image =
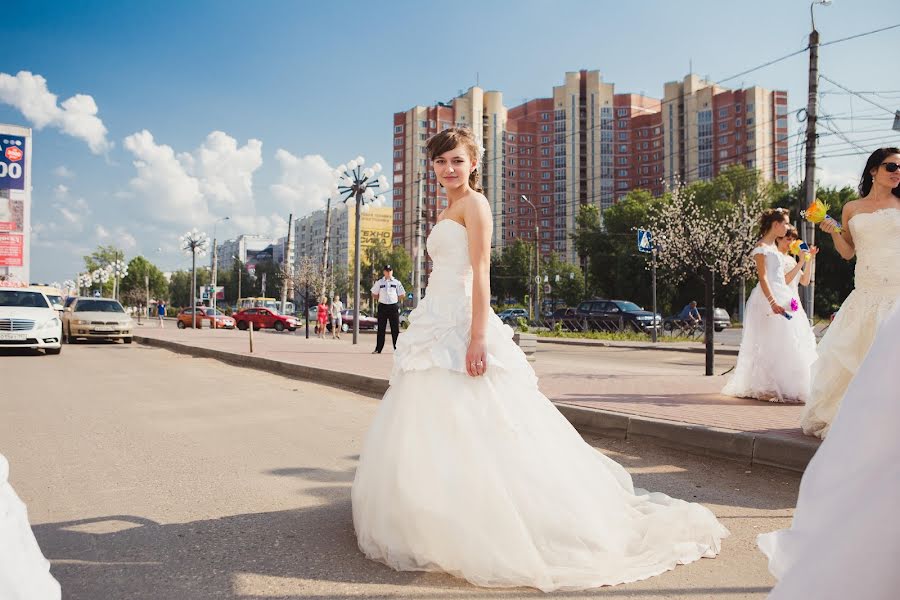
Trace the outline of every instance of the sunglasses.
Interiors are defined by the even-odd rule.
[[[884,166],[886,171],[890,173],[897,172],[900,167],[900,163],[890,162],[883,162],[880,166]]]

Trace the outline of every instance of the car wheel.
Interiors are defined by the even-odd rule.
[[[237,328],[242,331],[247,330],[248,326],[246,321],[239,321],[237,324]]]
[[[44,352],[48,355],[59,355],[61,352],[62,348],[58,348],[46,348]]]
[[[184,322],[180,320],[178,320],[177,323],[177,328],[180,329],[185,329],[186,326]]]
[[[262,328],[259,324],[253,323],[252,326],[254,331],[258,331]]]
[[[341,327],[341,331],[345,333],[349,332],[350,330],[349,324],[345,323],[343,323]]]
[[[725,328],[721,326],[715,326],[714,329],[716,332],[720,332],[724,330]]]
[[[131,337],[127,337],[122,339],[125,344],[132,344],[133,340],[133,338]]]
[[[287,329],[291,332],[292,332],[296,331],[297,328],[295,327],[290,327]]]
[[[284,331],[285,327],[285,326],[281,321],[277,321],[274,325],[274,329],[278,332],[280,332]]]

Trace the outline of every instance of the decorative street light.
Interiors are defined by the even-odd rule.
[[[340,165],[333,171],[336,179],[334,192],[346,203],[353,197],[355,201],[354,287],[354,307],[353,344],[357,344],[359,327],[360,285],[360,256],[361,252],[360,233],[361,212],[366,201],[384,201],[384,196],[375,194],[379,191],[384,191],[388,189],[388,181],[384,175],[379,175],[382,166],[378,163],[369,168],[363,168],[365,159],[360,156],[345,164]]]
[[[114,298],[118,301],[119,291],[119,282],[128,274],[127,264],[122,260],[117,259],[109,265],[110,270],[114,278]]]
[[[539,318],[539,313],[540,309],[539,300],[540,292],[539,288],[540,280],[540,263],[539,240],[539,222],[538,213],[536,207],[525,195],[520,195],[521,200],[529,205],[532,209],[534,213],[535,241],[535,291],[533,299],[534,305],[534,319]]]
[[[68,279],[63,282],[62,286],[65,291],[65,297],[71,296],[73,291],[77,289],[75,281]]]
[[[111,274],[111,270],[108,265],[103,267],[96,269],[91,273],[92,281],[100,284],[99,289],[99,293],[101,297],[103,293],[103,285],[109,281]]]
[[[88,272],[84,273],[80,273],[77,278],[78,288],[78,295],[86,295],[88,294],[93,282],[92,274]]]
[[[192,256],[192,279],[191,298],[192,320],[192,326],[195,330],[197,325],[196,314],[196,292],[197,288],[196,277],[196,258],[198,254],[203,255],[207,251],[209,244],[209,238],[205,233],[194,228],[182,236],[181,241],[181,249]]]

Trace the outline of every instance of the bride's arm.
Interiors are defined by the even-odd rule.
[[[473,270],[471,338],[466,358],[467,372],[474,377],[483,374],[487,368],[486,359],[485,337],[490,307],[490,262],[491,240],[493,226],[490,207],[485,197],[478,195],[467,200],[464,215],[465,224],[468,234],[470,259]]]
[[[772,310],[775,314],[783,314],[786,310],[778,304],[773,295],[767,279],[766,259],[764,254],[756,254],[754,258],[756,264],[760,286],[764,296],[769,303]]]
[[[852,202],[850,202],[842,209],[842,232],[837,232],[833,222],[829,220],[822,221],[819,226],[821,230],[831,235],[836,251],[846,260],[851,260],[855,255],[855,247],[849,227],[849,222],[853,215]]]

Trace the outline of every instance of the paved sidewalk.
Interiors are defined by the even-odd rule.
[[[577,428],[623,438],[644,438],[658,444],[716,456],[802,471],[818,446],[818,440],[804,436],[798,428],[801,406],[731,398],[719,394],[728,376],[703,377],[703,355],[617,346],[587,346],[540,344],[533,365],[540,380],[541,391],[551,399]],[[279,333],[267,330],[253,333],[254,353],[249,353],[249,332],[203,329],[194,331],[144,326],[136,329],[136,340],[186,354],[216,358],[232,364],[349,388],[379,397],[387,389],[392,363],[390,344],[382,355],[371,355],[375,340],[371,333],[360,333],[360,343],[354,346],[348,333],[341,340],[305,338],[303,331]],[[717,373],[723,373],[734,364],[734,356],[721,356],[717,358]]]

